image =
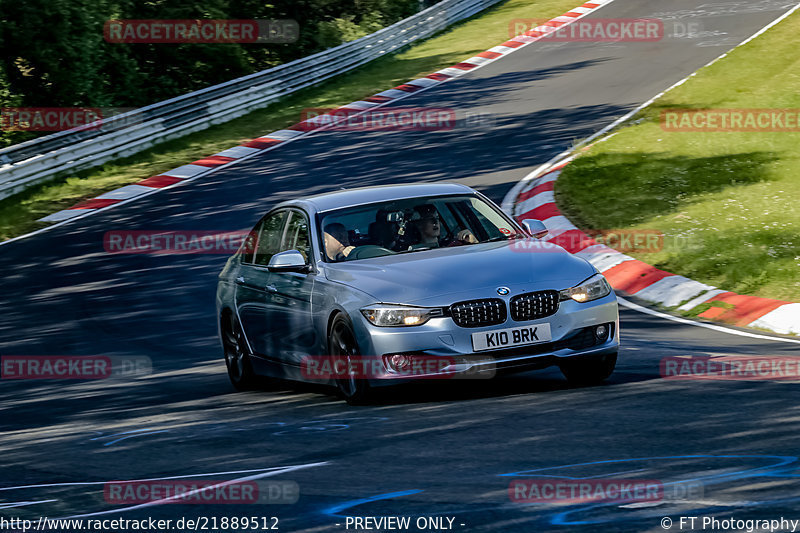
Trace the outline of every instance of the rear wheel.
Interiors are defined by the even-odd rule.
[[[565,363],[560,366],[561,371],[569,383],[576,386],[588,386],[598,384],[608,378],[614,371],[617,359],[617,352],[589,358],[583,358]]]
[[[235,389],[239,391],[251,390],[257,387],[257,377],[252,369],[249,350],[241,328],[231,313],[222,318],[222,332],[225,360],[229,378]]]
[[[349,321],[344,315],[338,314],[331,325],[328,342],[329,352],[334,361],[341,360],[344,364],[344,368],[350,368],[354,358],[360,354],[355,336]],[[370,388],[365,376],[358,376],[351,372],[346,378],[335,380],[338,391],[348,404],[355,405],[366,403],[369,397]]]

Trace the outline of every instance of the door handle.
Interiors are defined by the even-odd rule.
[[[235,279],[235,283],[241,285],[242,283],[243,285],[245,281],[244,277],[240,276]]]
[[[268,285],[265,287],[267,291],[271,293],[275,293],[279,291],[277,289],[275,286],[271,285]]]

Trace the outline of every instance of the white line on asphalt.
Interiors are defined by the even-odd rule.
[[[242,482],[252,481],[285,473],[327,464],[327,462],[321,462],[278,468],[280,469],[234,479],[176,495],[162,499],[122,508],[118,508],[102,511],[64,517],[64,519],[83,518],[87,517],[118,513],[170,503],[170,502],[190,496],[199,492]]]
[[[47,500],[31,501],[9,502],[5,502],[0,505],[0,510],[12,508],[21,507],[43,503],[55,502],[59,500],[56,499],[51,499]]]
[[[728,334],[773,341],[800,344],[800,340],[789,339],[746,332],[712,324],[709,324],[671,315],[661,312],[636,304],[618,296],[617,299],[621,305],[630,309],[643,313],[684,324],[700,327]]]
[[[276,467],[245,470],[193,474],[189,474],[177,476],[150,478],[135,479],[131,480],[114,480],[114,483],[135,483],[151,481],[157,481],[177,479],[184,479],[198,477],[205,477],[247,473],[258,472],[267,472],[292,468],[293,467]],[[0,491],[4,491],[20,489],[72,486],[104,485],[109,481],[96,481],[94,482],[68,482],[44,484],[38,484],[7,487],[1,487]],[[325,465],[328,462],[321,462],[317,463],[311,463],[297,466],[308,467]]]

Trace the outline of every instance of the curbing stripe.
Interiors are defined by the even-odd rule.
[[[202,172],[208,171],[208,167],[201,166],[192,164],[187,164],[189,165],[184,165],[163,173],[163,175],[176,177],[185,179],[196,175]]]
[[[191,164],[210,168],[222,165],[230,162],[234,160],[234,158],[224,156],[214,155],[192,162]]]
[[[632,261],[627,261],[607,270],[604,274],[614,288],[617,288],[629,294],[635,294],[645,288],[667,276],[674,275],[637,260]]]
[[[531,211],[546,204],[550,204],[554,203],[554,193],[552,190],[540,193],[518,204],[521,211]]]
[[[261,137],[247,142],[242,144],[241,146],[255,148],[261,150],[268,148],[282,142],[276,139],[273,139]]]
[[[407,85],[416,86],[422,88],[429,87],[434,85],[438,85],[436,81],[427,77],[423,77],[425,78],[420,78],[407,82],[403,85]]]
[[[215,154],[217,156],[228,157],[232,159],[238,159],[246,156],[260,151],[260,149],[251,147],[241,146],[237,146],[227,149]]]
[[[567,218],[559,214],[558,216],[554,216],[544,220],[543,222],[548,229],[551,230],[551,233],[559,231],[559,230],[564,231],[575,229],[577,229]]]
[[[527,212],[522,215],[518,215],[520,219],[529,218],[533,218],[541,220],[545,220],[561,215],[555,203],[549,203]]]
[[[161,175],[157,175],[146,179],[136,183],[136,184],[154,188],[161,188],[169,186],[184,180],[180,178],[172,176]]]
[[[674,307],[678,305],[682,302],[695,297],[701,293],[714,289],[714,287],[677,275],[673,275],[664,278],[643,289],[637,293],[637,297],[669,307]]]
[[[782,306],[791,303],[783,301],[737,294],[731,292],[727,292],[716,296],[710,300],[712,307],[707,311],[698,315],[704,318],[715,318],[719,320],[741,326],[746,326],[774,310]],[[733,305],[733,309],[714,307],[714,302],[720,302]],[[715,309],[722,309],[722,312],[716,312]]]
[[[455,67],[449,67],[436,72],[438,74],[450,77],[455,77],[459,76],[465,72],[459,68]],[[470,65],[469,64],[470,68],[474,68],[474,65]]]
[[[547,191],[554,191],[554,183],[551,181],[539,184],[523,192],[518,196],[518,200],[525,200],[540,193]]]
[[[689,311],[695,307],[709,300],[715,296],[727,292],[721,289],[715,289],[707,292],[698,296],[686,303],[678,307],[678,310]]]
[[[473,60],[476,58],[495,59],[502,56],[503,54],[499,52],[491,51],[485,51],[472,58]]]
[[[86,209],[91,210],[99,209],[113,205],[122,201],[122,199],[107,199],[93,198],[79,203],[68,209],[73,210],[82,210]]]
[[[108,192],[96,197],[96,199],[116,199],[118,200],[131,198],[152,191],[151,187],[135,184],[131,184]]]
[[[759,318],[750,324],[750,326],[771,330],[783,334],[789,334],[800,335],[800,303],[792,303],[783,305]]]
[[[628,261],[634,261],[634,258],[618,252],[612,253],[594,255],[586,258],[599,272],[604,273],[608,270]]]
[[[59,222],[67,220],[74,217],[82,215],[87,210],[82,210],[73,208],[69,208],[71,209],[62,210],[47,216],[38,220],[48,222]]]
[[[395,99],[401,97],[406,96],[408,92],[401,90],[394,89],[390,89],[377,94],[376,96],[383,96],[391,99]]]

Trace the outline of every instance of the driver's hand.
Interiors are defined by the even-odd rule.
[[[456,239],[465,243],[472,244],[478,243],[478,240],[472,232],[468,229],[464,229],[456,235]]]
[[[346,257],[347,257],[352,250],[355,249],[355,246],[351,246],[353,245],[346,247],[340,253]]]

